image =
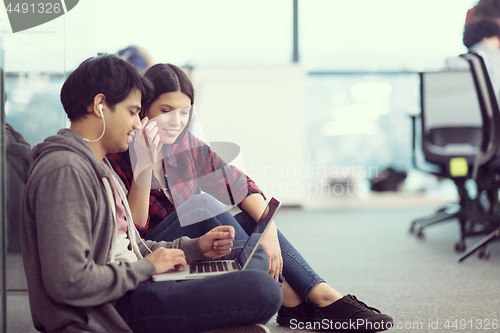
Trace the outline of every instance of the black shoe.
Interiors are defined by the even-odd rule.
[[[352,295],[347,295],[326,307],[318,307],[306,303],[302,303],[298,306],[293,308],[282,307],[278,313],[277,320],[278,324],[287,326],[293,329],[304,329],[324,331],[374,332],[383,331],[392,327],[394,321],[390,316],[383,314],[378,310],[368,306]]]
[[[282,326],[293,327],[294,323],[301,323],[310,321],[314,321],[314,315],[316,307],[305,302],[301,302],[298,306],[292,307],[287,307],[281,306],[278,312],[276,320],[277,323]]]

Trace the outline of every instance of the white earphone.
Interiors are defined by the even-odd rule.
[[[99,104],[98,107],[103,124],[103,130],[99,138],[92,140],[86,138],[82,138],[87,142],[96,142],[100,140],[103,136],[105,132],[106,126],[105,121],[103,115],[103,105],[101,104]]]

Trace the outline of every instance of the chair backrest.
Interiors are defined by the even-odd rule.
[[[468,61],[472,75],[473,75],[476,94],[480,107],[483,123],[483,137],[479,152],[475,161],[473,177],[477,178],[480,169],[486,166],[500,156],[500,111],[497,98],[497,94],[489,75],[487,67],[483,57],[477,53],[470,53],[460,55]]]
[[[482,140],[483,124],[479,102],[476,96],[473,77],[470,71],[440,71],[438,72],[420,72],[420,92],[422,131],[421,135],[422,143],[422,150],[426,161],[443,166],[446,170],[452,158],[465,158],[471,167]]]

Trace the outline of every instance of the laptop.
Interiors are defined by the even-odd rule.
[[[231,272],[243,270],[247,267],[259,244],[266,232],[272,219],[275,215],[279,208],[280,203],[276,198],[271,198],[259,221],[243,247],[234,260],[210,260],[191,263],[180,269],[173,268],[166,272],[153,275],[153,281],[185,280],[194,279],[198,279]]]

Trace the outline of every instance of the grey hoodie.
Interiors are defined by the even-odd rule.
[[[32,161],[32,151],[30,146],[16,138],[15,132],[8,124],[6,127],[6,153],[7,191],[8,195],[6,198],[7,208],[8,246],[8,252],[20,253],[20,225],[22,206],[22,201],[24,189],[27,180],[28,174]]]
[[[129,328],[111,303],[150,278],[156,271],[150,260],[142,259],[132,263],[121,261],[111,262],[113,241],[116,228],[114,219],[104,183],[109,181],[105,170],[87,145],[77,133],[69,129],[63,129],[34,148],[34,161],[24,195],[21,231],[21,242],[24,265],[28,284],[30,307],[35,328],[41,331],[54,332],[131,332]],[[152,250],[160,246],[180,248],[185,252],[188,262],[203,259],[197,240],[183,237],[172,242],[155,242],[138,240],[138,247],[144,256],[150,253],[145,244]]]

